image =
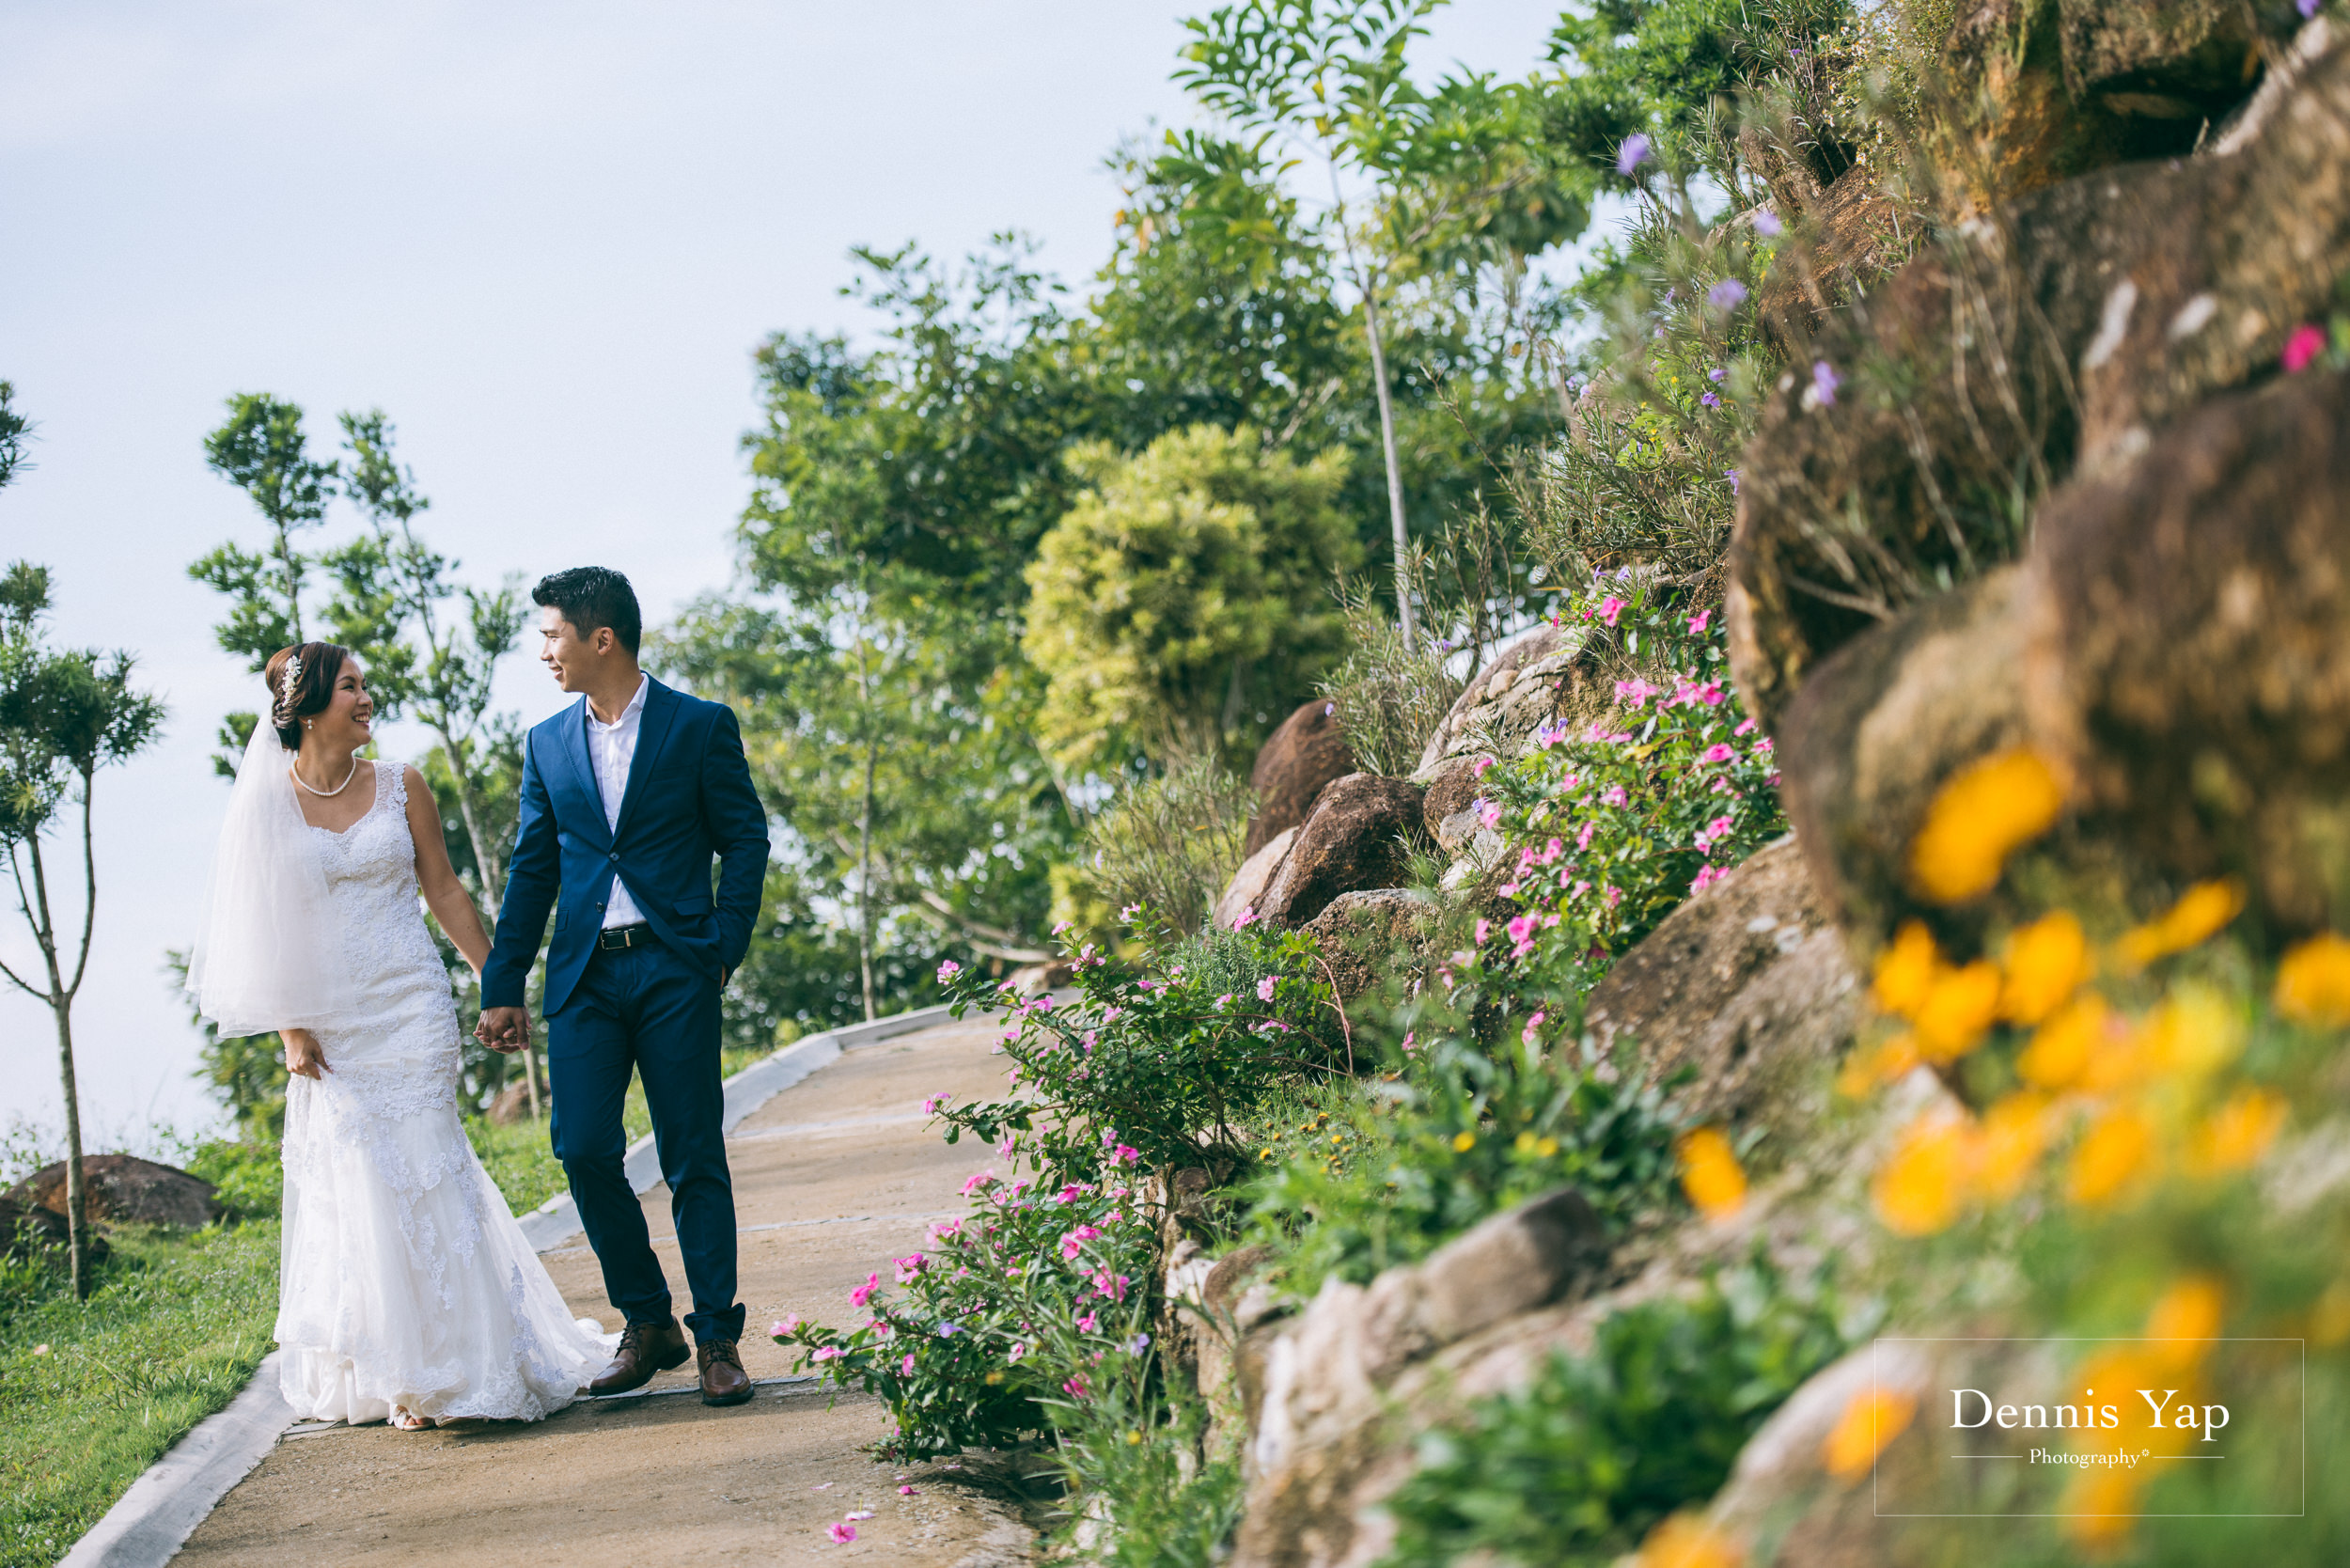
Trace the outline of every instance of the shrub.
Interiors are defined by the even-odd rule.
[[[1245,1152],[1237,1128],[1279,1084],[1339,1066],[1324,1042],[1337,1005],[1319,971],[1310,937],[1256,928],[1186,946],[1150,923],[1147,910],[1130,909],[1144,934],[1140,964],[1109,960],[1088,944],[1074,959],[1082,998],[1067,1007],[1043,995],[1010,1010],[1001,1047],[1012,1063],[1008,1078],[1025,1096],[955,1105],[933,1102],[952,1143],[966,1130],[998,1145],[1007,1159],[1022,1153],[1053,1183],[1097,1179],[1119,1144],[1136,1149],[1146,1168],[1163,1173]],[[949,962],[940,971],[957,1011],[1000,1003],[1005,994]],[[1218,984],[1245,967],[1262,977],[1249,989]]]
[[[1365,601],[1348,604],[1352,647],[1345,660],[1316,689],[1333,703],[1352,758],[1361,771],[1399,778],[1415,771],[1427,740],[1450,709],[1464,685],[1447,667],[1449,651],[1426,643],[1414,644]]]
[[[218,1201],[237,1219],[275,1217],[282,1209],[283,1166],[277,1143],[244,1140],[207,1140],[188,1152],[183,1163],[186,1169],[216,1185]]]
[[[1796,1290],[1765,1263],[1715,1276],[1692,1299],[1666,1298],[1632,1307],[1602,1321],[1588,1356],[1554,1356],[1526,1390],[1480,1402],[1459,1426],[1424,1433],[1418,1443],[1418,1471],[1386,1504],[1399,1526],[1396,1542],[1381,1568],[1436,1568],[1465,1560],[1511,1561],[1530,1568],[1601,1568],[1638,1544],[1647,1530],[1683,1504],[1709,1497],[1720,1485],[1747,1438],[1799,1385],[1867,1329],[1867,1319],[1841,1325],[1834,1298],[1815,1289]]]
[[[1414,1040],[1411,1064],[1383,1088],[1387,1110],[1376,1111],[1360,1102],[1333,1127],[1326,1113],[1298,1129],[1301,1146],[1261,1150],[1261,1163],[1286,1151],[1291,1156],[1247,1194],[1255,1239],[1290,1249],[1281,1266],[1285,1286],[1308,1296],[1332,1275],[1361,1284],[1384,1269],[1418,1261],[1474,1223],[1539,1195],[1567,1185],[1577,1186],[1613,1229],[1674,1203],[1672,1143],[1678,1127],[1666,1105],[1666,1087],[1643,1079],[1623,1061],[1606,1074],[1589,1047],[1543,1043],[1530,1028],[1528,1037],[1488,1055],[1459,1037],[1444,1038],[1422,1061]]]
[[[1211,758],[1178,760],[1157,777],[1129,786],[1113,805],[1087,825],[1090,879],[1114,905],[1138,904],[1162,911],[1181,932],[1195,933],[1205,924],[1210,908],[1240,865],[1247,823],[1256,809],[1254,792]]]

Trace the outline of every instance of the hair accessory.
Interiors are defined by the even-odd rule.
[[[298,652],[290,656],[281,676],[279,699],[281,707],[290,713],[297,685],[303,672],[303,664]]]

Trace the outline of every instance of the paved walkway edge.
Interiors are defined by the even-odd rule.
[[[60,1562],[59,1568],[151,1568],[171,1559],[222,1497],[258,1464],[295,1418],[280,1393],[277,1352],[273,1351],[259,1363],[248,1384],[227,1407],[196,1425],[142,1475]]]
[[[59,1563],[59,1568],[163,1568],[224,1497],[271,1451],[295,1419],[279,1391],[276,1351],[262,1359],[249,1383],[226,1408],[196,1426],[141,1476]],[[917,1010],[811,1036],[756,1062],[725,1083],[724,1130],[729,1132],[768,1100],[852,1049],[951,1021],[948,1007]],[[582,1232],[574,1205],[567,1194],[520,1217],[525,1233],[536,1250],[545,1251]],[[662,1179],[650,1135],[630,1147],[626,1169],[639,1194]]]

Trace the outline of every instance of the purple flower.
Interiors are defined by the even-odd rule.
[[[1782,222],[1772,210],[1766,208],[1755,211],[1752,222],[1757,233],[1766,238],[1777,238],[1784,231]]]
[[[1726,311],[1733,309],[1747,299],[1748,290],[1742,282],[1733,277],[1717,283],[1708,292],[1708,300],[1715,307]]]
[[[1841,379],[1827,361],[1815,361],[1812,371],[1811,392],[1821,405],[1833,405],[1836,401],[1836,393]]]
[[[1716,393],[1709,391],[1701,395],[1700,400],[1702,405],[1709,408],[1717,408],[1722,406],[1722,400]]]
[[[2322,0],[2296,0],[2296,10],[2305,19],[2313,18],[2322,4]]]
[[[1651,158],[1651,139],[1644,133],[1636,132],[1624,139],[1620,147],[1616,166],[1621,177],[1630,178],[1636,170]]]
[[[1717,384],[1726,379],[1728,372],[1726,368],[1716,368],[1708,372],[1707,380]]]
[[[1730,468],[1723,471],[1724,476],[1731,483],[1734,496],[1739,494],[1739,489],[1741,470],[1736,468]]]

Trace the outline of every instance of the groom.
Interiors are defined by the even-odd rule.
[[[556,572],[535,586],[545,661],[561,688],[584,698],[526,735],[518,830],[492,952],[481,974],[480,1041],[509,1053],[529,1044],[525,986],[553,909],[556,921],[542,999],[553,1096],[551,1136],[613,1303],[627,1318],[615,1361],[585,1389],[593,1395],[628,1391],[684,1361],[687,1352],[639,1202],[623,1169],[622,1107],[633,1067],[642,1079],[693,1308],[683,1321],[696,1341],[703,1403],[738,1405],[754,1394],[738,1352],[745,1309],[736,1301],[736,1217],[722,1130],[719,990],[745,954],[760,906],[769,847],[766,818],[753,787],[733,711],[654,682],[638,668],[641,612],[627,578],[605,568]],[[713,855],[721,865],[713,902],[710,871]]]

